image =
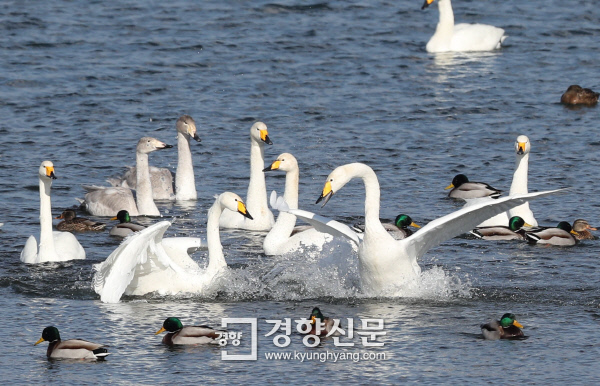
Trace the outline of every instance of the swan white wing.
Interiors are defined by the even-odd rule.
[[[37,241],[35,236],[31,235],[28,239],[21,253],[20,258],[21,262],[28,264],[32,264],[37,263],[37,258],[38,250]]]
[[[451,51],[489,51],[495,49],[500,48],[502,42],[506,37],[503,29],[494,26],[482,24],[473,24],[461,23],[454,26],[454,29],[451,44]]]
[[[424,255],[429,249],[441,243],[462,233],[468,232],[484,220],[499,213],[526,202],[532,199],[546,196],[560,191],[564,189],[524,194],[514,195],[494,200],[482,200],[478,203],[468,206],[432,221],[422,228],[416,233],[405,239],[396,241],[405,248],[410,256],[415,256],[417,259]]]
[[[53,235],[56,253],[61,260],[62,261],[77,259],[85,259],[86,255],[85,251],[75,236],[71,232],[66,232],[54,231]]]
[[[108,187],[84,185],[83,187],[87,192],[85,196],[85,203],[87,211],[93,215],[100,216],[114,216],[121,210],[127,210],[131,216],[137,216],[138,214],[137,206],[132,192],[130,189],[122,187]]]
[[[477,227],[494,226],[508,226],[509,216],[508,212],[502,212],[498,214],[487,219],[481,223],[477,225]],[[465,204],[464,207],[468,207],[484,202],[488,202],[493,203],[497,198],[485,197],[475,199],[469,199],[465,200]]]
[[[183,270],[174,264],[161,245],[161,241],[165,231],[172,224],[167,221],[162,221],[132,235],[125,239],[118,248],[113,251],[104,262],[94,265],[95,272],[92,284],[94,289],[101,297],[101,301],[111,303],[117,303],[138,272],[149,266],[151,270],[164,270],[170,267],[177,271]]]
[[[168,238],[163,238],[161,244],[174,263],[184,269],[191,270],[198,270],[199,268],[197,263],[188,255],[200,249],[207,250],[207,241],[208,240],[194,237],[170,237]]]
[[[297,209],[288,209],[287,212],[292,214],[313,226],[317,231],[330,234],[333,236],[340,236],[345,237],[354,242],[358,246],[363,236],[355,232],[348,226],[332,219],[303,210]]]

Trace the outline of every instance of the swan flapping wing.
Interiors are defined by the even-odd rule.
[[[425,254],[428,250],[451,238],[471,230],[483,221],[495,215],[527,202],[532,199],[547,196],[565,189],[558,189],[556,190],[514,195],[502,198],[491,200],[485,199],[476,199],[477,203],[473,203],[447,215],[436,219],[430,222],[414,234],[406,239],[397,241],[405,247],[410,255],[419,258]]]
[[[167,221],[162,221],[132,235],[126,238],[119,247],[114,250],[104,262],[94,265],[95,272],[92,284],[94,291],[100,295],[103,302],[114,303],[118,301],[134,278],[145,270],[151,270],[172,268],[176,271],[183,271],[178,265],[173,263],[161,244],[164,233],[171,223]]]

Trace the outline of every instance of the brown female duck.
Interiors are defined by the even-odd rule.
[[[597,104],[599,99],[599,93],[595,92],[588,88],[583,88],[578,85],[571,85],[567,90],[561,97],[561,103],[569,105],[587,105],[589,106]]]
[[[100,222],[96,222],[86,218],[77,217],[75,210],[64,210],[60,216],[56,217],[56,219],[64,219],[55,227],[60,231],[67,231],[71,232],[75,231],[79,232],[90,231],[100,231],[105,229],[106,224]]]

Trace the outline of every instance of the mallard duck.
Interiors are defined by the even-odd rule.
[[[523,337],[524,335],[521,329],[523,327],[516,319],[514,314],[510,313],[505,313],[499,321],[494,320],[486,324],[481,325],[481,330],[484,338],[488,340],[509,339],[518,339]]]
[[[334,320],[328,317],[324,317],[322,313],[318,307],[314,307],[311,313],[310,317],[312,328],[308,334],[313,335],[317,335],[316,326],[316,319],[319,319],[324,327],[320,331],[318,335],[320,336],[324,336],[330,333],[334,326]]]
[[[47,358],[60,359],[103,359],[109,354],[104,345],[78,339],[70,339],[65,341],[61,341],[59,332],[57,328],[53,326],[49,326],[44,329],[41,337],[34,345],[38,344],[45,341],[49,342],[47,353]]]
[[[414,222],[411,217],[405,214],[400,214],[395,218],[394,223],[385,222],[381,222],[383,226],[394,239],[399,240],[403,239],[410,236],[414,233],[411,229],[407,228],[410,226],[417,228],[420,228],[420,226]],[[355,224],[352,228],[359,233],[364,233],[365,228],[364,224]]]
[[[458,174],[453,179],[451,184],[444,189],[452,189],[448,196],[452,198],[463,199],[469,199],[487,197],[497,198],[501,195],[501,190],[496,189],[485,183],[481,182],[470,182],[465,174]]]
[[[582,219],[578,219],[574,221],[572,228],[577,234],[575,236],[578,240],[591,239],[595,239],[595,238],[590,231],[592,230],[594,231],[598,229],[591,226],[586,220]]]
[[[86,231],[100,231],[105,229],[106,224],[100,222],[96,222],[86,218],[77,217],[75,210],[64,210],[61,215],[54,219],[64,219],[55,227],[60,231],[71,231],[69,232],[77,231],[81,232]]]
[[[600,93],[595,92],[588,88],[583,88],[578,85],[572,85],[568,87],[566,92],[562,94],[561,99],[561,103],[571,105],[589,105],[589,106],[597,104],[599,99]]]
[[[525,240],[525,234],[526,230],[522,228],[532,226],[528,224],[519,216],[514,216],[509,221],[509,226],[488,226],[475,228],[471,233],[480,239],[489,240],[515,240],[513,239]]]
[[[110,219],[113,220],[117,220],[121,221],[110,229],[109,234],[113,236],[125,237],[134,232],[146,229],[146,227],[142,225],[136,223],[132,223],[130,217],[129,212],[125,210],[121,210],[116,214],[118,215]]]
[[[170,346],[177,345],[184,345],[218,343],[221,336],[222,331],[216,330],[208,326],[186,326],[184,327],[179,319],[175,317],[170,317],[165,320],[161,329],[154,334],[157,335],[165,331],[169,332],[162,338],[162,343]]]
[[[578,240],[574,237],[578,233],[574,231],[569,223],[565,221],[561,221],[556,227],[541,227],[524,233],[528,242],[532,244],[544,244],[562,246],[571,246],[576,244]]]

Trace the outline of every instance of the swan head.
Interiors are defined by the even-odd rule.
[[[181,322],[178,318],[174,317],[168,317],[163,323],[163,327],[154,334],[157,335],[165,331],[171,332],[175,332],[182,329],[183,327],[182,323]]]
[[[422,9],[422,10],[426,8],[434,2],[434,0],[424,0],[424,2],[421,9]]]
[[[65,221],[69,221],[74,219],[76,218],[76,214],[75,211],[71,210],[64,210],[61,215],[57,217],[54,218],[57,219],[64,219]]]
[[[147,154],[160,149],[172,148],[174,146],[166,144],[163,142],[151,137],[142,137],[138,142],[137,146],[136,151],[141,154]]]
[[[335,192],[336,192],[352,179],[353,175],[351,170],[357,165],[363,165],[361,164],[347,164],[338,167],[331,172],[327,179],[320,197],[317,199],[316,204],[323,200],[322,208],[329,201]]]
[[[273,144],[268,135],[267,125],[262,122],[257,122],[252,125],[250,132],[250,136],[252,140],[259,144],[265,143],[271,145]]]
[[[197,131],[196,127],[195,122],[191,116],[187,115],[183,115],[176,121],[176,127],[177,131],[185,136],[192,138],[198,142],[201,142],[201,138],[197,135]]]
[[[463,184],[469,182],[469,181],[466,175],[462,174],[457,174],[453,179],[451,184],[445,188],[445,190],[450,189],[461,186]]]
[[[528,137],[524,135],[521,135],[517,137],[515,144],[515,150],[517,155],[524,155],[529,154],[530,150],[531,147],[530,142]]]
[[[120,210],[115,217],[113,217],[109,220],[119,220],[120,223],[126,223],[131,222],[130,216],[128,211],[126,210]]]
[[[397,227],[401,229],[406,228],[409,226],[420,228],[420,226],[413,222],[412,218],[409,216],[405,214],[399,214],[396,218],[394,222],[394,223]]]
[[[53,163],[50,161],[43,161],[41,165],[40,164],[39,173],[40,177],[44,178],[45,179],[56,179],[57,177],[55,176]]]
[[[238,212],[248,219],[253,220],[253,218],[247,210],[246,206],[241,197],[234,193],[228,192],[223,192],[218,198],[219,202],[221,206],[230,210],[234,212]]]
[[[504,328],[506,328],[514,325],[515,326],[519,328],[523,328],[523,324],[522,326],[516,319],[515,315],[511,313],[506,313],[501,317],[500,321],[500,325]]]
[[[60,336],[59,332],[57,328],[53,326],[48,326],[43,330],[42,335],[42,337],[33,345],[36,345],[45,341],[49,342],[60,341]]]
[[[276,160],[268,167],[262,170],[264,172],[278,170],[284,171],[286,172],[296,170],[298,169],[298,164],[296,158],[292,154],[288,153],[283,153],[278,156]]]

